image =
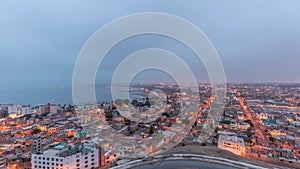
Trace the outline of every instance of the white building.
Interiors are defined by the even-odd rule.
[[[30,105],[23,105],[11,104],[13,105],[9,105],[7,108],[8,110],[8,114],[12,115],[10,114],[12,114],[16,116],[20,115],[24,115],[29,114],[31,113],[31,109]]]
[[[31,109],[30,105],[24,105],[21,107],[21,111],[22,115],[31,114]]]
[[[268,113],[257,113],[257,117],[261,120],[275,119],[274,118],[274,116]]]
[[[33,138],[33,148],[34,152],[41,152],[42,148],[42,141],[41,137],[37,137]]]
[[[8,105],[7,109],[8,107],[8,114],[10,115],[17,116],[22,114],[22,105],[12,104],[13,105]]]
[[[86,142],[73,145],[72,144],[66,145],[68,144],[61,144],[57,145],[54,147],[47,150],[40,154],[32,154],[32,169],[93,169],[99,167],[99,152],[95,144],[90,142]]]
[[[242,138],[239,138],[235,135],[227,135],[220,134],[219,137],[218,144],[218,148],[229,151],[237,155],[244,155],[246,152],[246,150],[244,142]]]

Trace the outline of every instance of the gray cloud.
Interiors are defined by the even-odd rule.
[[[58,90],[54,96],[45,96],[50,87],[60,88],[61,85],[70,85],[75,62],[80,49],[91,34],[105,24],[116,18],[129,14],[148,11],[165,12],[180,16],[188,20],[200,28],[210,39],[217,49],[224,64],[228,81],[292,81],[299,82],[300,64],[300,21],[299,1],[295,0],[284,1],[274,0],[261,1],[257,0],[239,1],[232,0],[226,1],[193,1],[185,2],[175,0],[171,2],[167,1],[132,1],[128,0],[120,1],[93,1],[89,2],[63,1],[54,0],[46,2],[36,1],[19,2],[15,1],[0,1],[0,56],[1,60],[0,73],[2,79],[0,85],[1,102],[26,102],[25,98],[29,98],[34,95],[35,100],[55,101],[60,98]],[[99,72],[97,79],[101,82],[109,79],[113,67],[122,59],[123,55],[144,47],[161,47],[175,52],[189,63],[192,69],[197,73],[200,80],[207,80],[207,75],[201,64],[195,62],[191,52],[183,47],[180,43],[165,39],[157,41],[157,37],[146,37],[136,38],[136,42],[128,40],[112,51],[105,63],[110,63],[104,73]],[[65,101],[65,98],[58,101]],[[146,78],[150,75],[145,74]]]

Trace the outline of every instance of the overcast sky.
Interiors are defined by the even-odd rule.
[[[224,65],[226,75],[228,82],[244,82],[283,81],[300,82],[300,0],[282,0],[249,0],[203,1],[199,0],[181,1],[174,0],[170,1],[162,0],[122,0],[90,1],[86,2],[73,0],[65,1],[56,0],[46,1],[26,1],[2,0],[0,4],[0,54],[1,62],[0,71],[1,79],[0,88],[0,102],[23,102],[31,96],[44,102],[55,100],[58,96],[52,97],[43,96],[44,100],[40,98],[48,92],[64,86],[71,85],[74,66],[77,57],[83,45],[91,35],[105,24],[122,16],[139,12],[164,12],[179,16],[191,22],[204,32],[212,42],[217,50]],[[184,59],[191,67],[199,81],[207,81],[206,71],[200,64],[193,61],[193,53],[178,42],[164,37],[146,35],[142,37],[133,37],[116,46],[106,57],[97,76],[97,83],[106,82],[121,58],[137,50],[150,47],[157,47],[172,51]],[[139,75],[137,79],[142,80],[144,76],[149,80],[147,72]]]

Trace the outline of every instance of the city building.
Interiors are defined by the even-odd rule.
[[[0,168],[4,168],[6,166],[6,162],[7,163],[5,158],[1,156],[0,159]]]
[[[57,105],[53,104],[49,104],[51,103],[44,105],[40,105],[39,108],[39,113],[43,113],[41,114],[46,113],[50,113],[54,114],[58,113],[58,109]]]
[[[42,148],[42,141],[41,137],[37,137],[33,138],[33,148],[34,152],[41,152]]]
[[[257,113],[258,118],[262,120],[274,119],[274,116],[270,114],[266,113]]]
[[[234,134],[226,133],[225,135],[221,134],[219,135],[218,144],[218,148],[226,150],[231,152],[237,155],[245,155],[246,151],[246,148],[244,142],[242,138],[238,138],[234,132]]]
[[[86,142],[72,144],[68,144],[64,142],[51,146],[46,150],[41,153],[38,153],[32,154],[32,169],[93,169],[99,167],[99,152],[95,144],[88,141],[84,141]]]

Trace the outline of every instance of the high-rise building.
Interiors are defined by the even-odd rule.
[[[56,114],[58,111],[58,106],[57,105],[48,103],[49,104],[44,105],[40,105],[39,108],[39,112],[42,113],[51,113]]]
[[[42,141],[41,137],[37,137],[33,138],[33,148],[34,152],[41,152],[42,148]]]

